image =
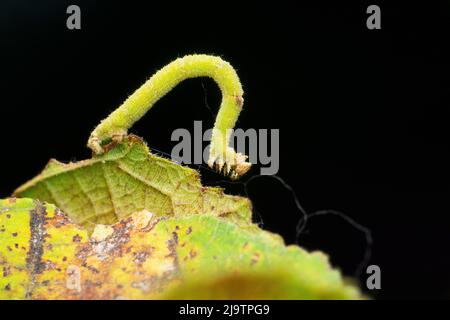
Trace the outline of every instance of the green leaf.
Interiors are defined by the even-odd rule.
[[[102,155],[95,156],[91,159],[74,163],[64,164],[52,159],[40,175],[18,188],[13,194],[18,197],[26,197],[48,202],[54,204],[66,213],[75,222],[92,230],[95,224],[112,224],[134,212],[145,209],[159,216],[177,216],[189,214],[208,214],[216,216],[226,216],[239,223],[247,224],[251,223],[251,203],[247,198],[225,195],[220,188],[202,187],[198,172],[150,153],[148,148],[140,138],[130,135],[125,141]]]

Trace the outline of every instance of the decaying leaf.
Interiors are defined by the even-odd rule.
[[[98,225],[90,237],[86,229],[74,223],[61,211],[53,205],[36,200],[12,198],[0,201],[0,267],[3,274],[0,278],[0,299],[101,299],[216,298],[354,299],[360,297],[358,290],[344,283],[339,272],[331,268],[325,255],[319,252],[309,253],[296,246],[285,246],[280,237],[256,228],[243,228],[228,218],[209,214],[189,214],[166,216],[157,215],[145,210],[138,211],[110,226]]]

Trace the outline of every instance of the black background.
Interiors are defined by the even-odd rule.
[[[208,53],[222,56],[237,69],[245,90],[245,105],[237,126],[243,128],[280,128],[280,177],[293,188],[307,212],[335,208],[370,229],[374,240],[371,264],[379,265],[382,272],[382,290],[368,293],[377,298],[450,298],[449,226],[447,222],[449,191],[449,51],[445,46],[449,39],[450,4],[444,2],[402,3],[361,2],[347,5],[334,3],[298,4],[294,1],[267,3],[235,3],[230,1],[197,3],[109,1],[2,1],[0,6],[1,72],[0,132],[1,136],[0,197],[7,197],[19,185],[39,172],[50,158],[72,161],[91,157],[85,144],[92,129],[159,68],[177,57],[192,53]],[[214,113],[220,101],[220,92],[210,79],[192,79],[182,83],[160,101],[131,131],[145,138],[153,149],[169,152],[175,143],[169,140],[175,128],[193,129],[193,120],[203,120],[205,128],[213,125],[213,116],[205,105],[205,98]],[[297,237],[299,244],[311,250],[320,249],[330,254],[332,263],[351,276],[363,257],[366,248],[364,235],[343,220],[333,216],[321,216],[310,220],[305,231]],[[255,207],[255,221],[262,219],[264,228],[282,234],[288,244],[296,243],[296,226],[301,216],[292,196],[277,180],[265,177],[254,180],[246,186]],[[80,5],[82,13],[82,30],[66,29],[66,9],[69,4]],[[366,9],[369,4],[379,4],[382,14],[382,30],[368,30]],[[244,185],[231,186],[220,182],[223,178],[201,168],[204,184],[222,184],[231,193],[244,194]],[[257,165],[243,181],[259,172]]]

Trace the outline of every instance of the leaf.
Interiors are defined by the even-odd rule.
[[[140,137],[130,136],[103,155],[94,155],[92,159],[66,164],[51,160],[42,173],[16,190],[15,195],[39,200],[11,198],[0,202],[0,261],[4,275],[0,282],[0,298],[63,299],[126,299],[190,298],[247,299],[252,298],[315,299],[321,298],[340,299],[361,298],[356,287],[345,284],[339,272],[331,268],[325,255],[319,252],[309,253],[297,246],[285,246],[281,237],[262,230],[251,222],[251,202],[246,198],[227,195],[219,188],[202,187],[198,172],[152,154]]]
[[[280,237],[256,228],[243,228],[228,218],[207,214],[187,214],[167,216],[159,216],[146,210],[138,211],[110,226],[98,225],[90,237],[86,229],[74,223],[60,210],[51,204],[29,199],[8,199],[0,201],[0,264],[4,275],[0,278],[0,299],[146,299],[169,298],[251,298],[316,299],[320,298],[337,299],[350,299],[361,298],[358,289],[345,284],[338,271],[331,269],[325,255],[321,253],[309,253],[296,246],[285,246]]]
[[[144,209],[158,216],[178,216],[188,214],[202,214],[206,213],[216,216],[227,216],[238,223],[249,224],[251,220],[251,203],[247,198],[225,195],[220,188],[202,187],[198,172],[150,153],[148,148],[140,138],[131,135],[122,143],[117,145],[106,154],[95,156],[91,159],[74,163],[64,164],[52,159],[41,174],[17,189],[13,194],[18,197],[27,197],[52,203],[65,212],[75,222],[92,230],[95,224],[111,224],[133,213]]]

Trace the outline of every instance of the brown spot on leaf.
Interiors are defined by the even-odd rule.
[[[86,268],[90,271],[95,274],[99,274],[100,272],[98,269],[92,266],[86,266]]]
[[[3,269],[3,277],[7,277],[10,273],[10,267],[8,266],[4,266]]]
[[[178,245],[178,235],[175,231],[173,232],[172,232],[174,243],[175,241],[175,245]]]
[[[242,96],[238,95],[236,97],[235,95],[235,100],[237,105],[240,107],[242,107],[244,102],[244,100]]]
[[[233,212],[227,211],[228,212],[223,212],[219,214],[219,217],[225,218],[226,217],[232,214],[233,214]]]
[[[255,253],[251,260],[250,264],[253,265],[257,263],[259,261],[260,255],[259,253]]]
[[[60,209],[56,208],[55,211],[55,216],[54,220],[53,225],[55,228],[59,228],[68,224],[69,222],[66,215]]]
[[[197,252],[195,250],[191,249],[189,253],[189,257],[192,259],[197,256]]]
[[[133,261],[137,264],[141,264],[145,262],[146,260],[151,254],[149,251],[142,251],[138,252],[134,252],[133,255]]]
[[[12,233],[13,238],[14,237],[17,237],[18,233],[16,232]]]
[[[178,255],[176,249],[176,248],[178,244],[178,235],[175,231],[173,232],[172,233],[172,239],[169,239],[167,242],[167,246],[170,253],[168,256],[173,257],[173,262],[174,270],[177,270],[178,272],[179,266]]]
[[[186,231],[186,235],[188,235],[192,232],[192,228],[190,225],[189,227]]]
[[[11,286],[12,285],[8,284],[4,287],[4,290],[9,291],[11,290]]]
[[[82,238],[79,234],[76,234],[73,238],[73,242],[79,242],[77,243],[81,242]]]

